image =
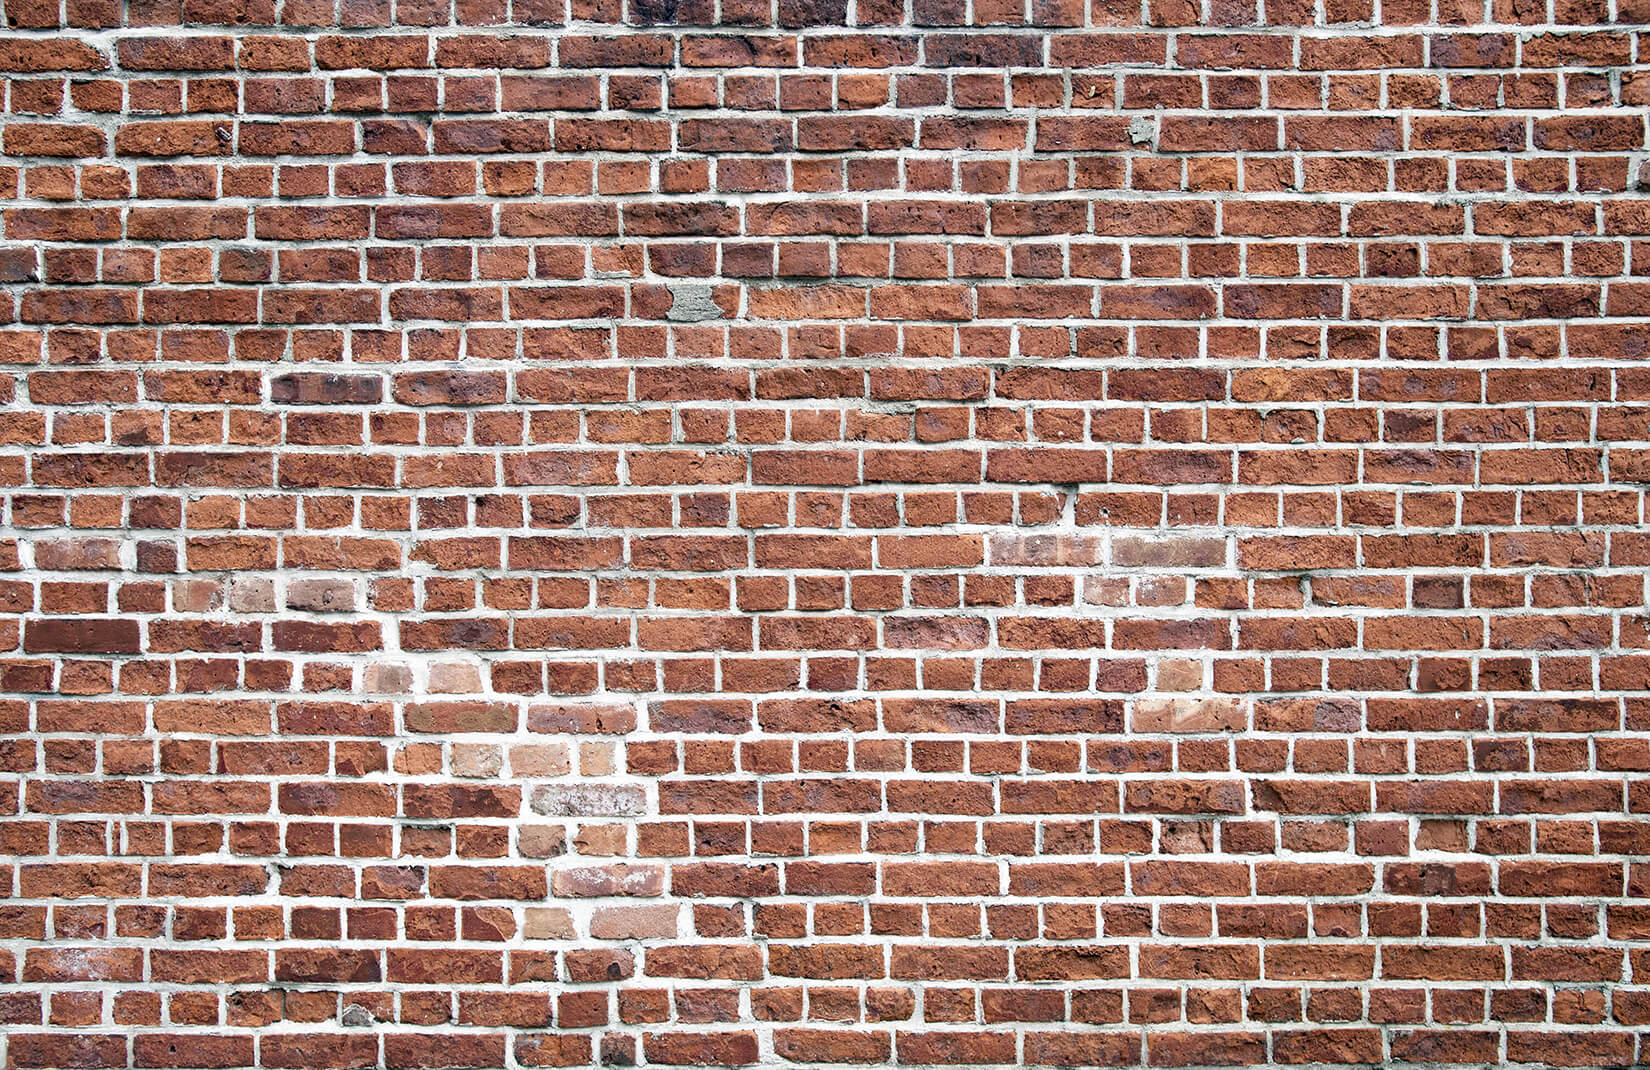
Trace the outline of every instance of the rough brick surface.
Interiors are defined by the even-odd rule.
[[[4,0],[0,201],[0,1053],[7,1068],[897,1064],[1098,1065],[1629,1063],[1650,1058],[1650,641],[1644,489],[1650,469],[1650,214],[1640,0]]]

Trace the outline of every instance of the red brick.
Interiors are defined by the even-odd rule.
[[[860,2],[556,4],[20,0],[7,5],[0,248],[0,476],[10,534],[0,542],[0,886],[7,1055],[16,1066],[118,1066],[885,1065],[1625,1064],[1640,1056],[1646,839],[1644,519],[1648,202],[1636,190],[1648,91],[1631,63],[1644,5],[1495,5],[1471,15],[1414,4],[999,4]]]

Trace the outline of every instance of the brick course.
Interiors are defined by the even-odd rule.
[[[1118,1065],[1625,1064],[1649,1058],[1650,644],[1644,486],[1650,475],[1650,256],[1642,0],[1129,0],[63,0],[4,0],[0,198],[0,1053],[7,1068],[861,1064]]]

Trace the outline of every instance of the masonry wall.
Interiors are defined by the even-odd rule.
[[[1650,646],[1644,487],[1650,471],[1650,235],[1641,0],[1090,0],[498,0],[5,0],[0,289],[0,1047],[7,1067],[462,1067],[798,1064],[1627,1064],[1649,1056]]]

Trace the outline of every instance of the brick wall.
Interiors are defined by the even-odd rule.
[[[453,1067],[729,1064],[1623,1064],[1650,1057],[1650,826],[1650,657],[1644,488],[1650,469],[1650,202],[1640,190],[1650,89],[1637,38],[1646,0],[974,0],[5,0],[0,321],[0,1042],[6,1067]]]

